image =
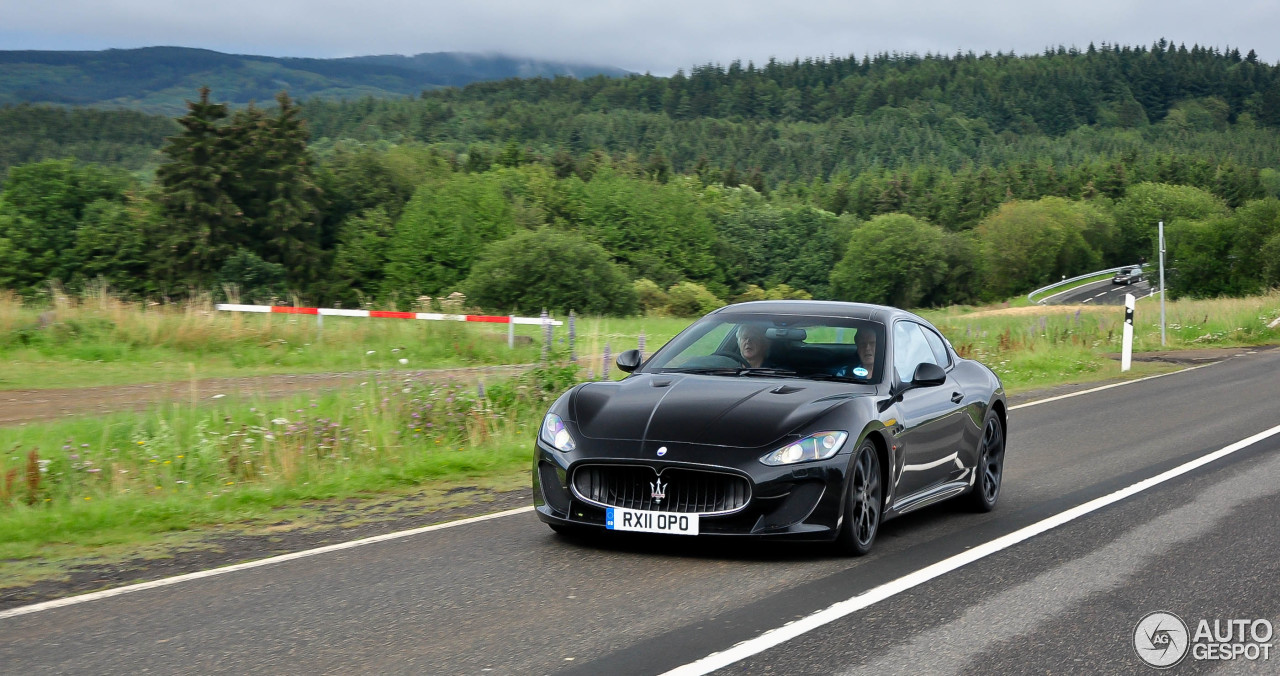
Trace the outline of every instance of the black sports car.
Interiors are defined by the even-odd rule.
[[[994,509],[1000,492],[1007,429],[1006,402],[1000,379],[983,364],[960,357],[929,322],[908,312],[884,306],[818,301],[763,301],[727,306],[698,320],[643,363],[634,349],[618,355],[617,366],[632,374],[620,381],[582,383],[562,395],[547,412],[538,436],[532,476],[537,516],[558,532],[629,531],[686,535],[748,536],[835,542],[842,551],[860,555],[870,550],[883,520],[956,496],[980,512]]]

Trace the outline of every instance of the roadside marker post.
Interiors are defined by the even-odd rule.
[[[1123,343],[1122,348],[1121,371],[1126,373],[1131,367],[1131,361],[1133,337],[1133,319],[1136,298],[1131,294],[1126,292],[1125,297],[1125,317],[1123,329]]]

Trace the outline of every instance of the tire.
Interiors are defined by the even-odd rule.
[[[880,467],[880,459],[873,442],[865,440],[856,452],[851,468],[845,503],[843,523],[836,540],[836,550],[844,555],[863,556],[871,550],[879,530],[883,514],[883,489]]]
[[[991,411],[987,416],[978,448],[978,460],[974,469],[976,476],[974,484],[967,496],[969,508],[977,512],[991,512],[996,506],[1002,485],[1005,448],[1005,439],[1003,426],[998,415]]]

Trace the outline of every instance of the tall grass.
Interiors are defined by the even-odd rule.
[[[76,539],[106,527],[140,524],[162,529],[249,507],[282,504],[291,500],[338,497],[428,482],[527,469],[532,436],[549,401],[577,380],[577,367],[550,366],[489,386],[437,383],[412,379],[374,379],[348,391],[277,401],[208,406],[174,404],[146,412],[0,429],[0,558],[11,557],[36,542]]]

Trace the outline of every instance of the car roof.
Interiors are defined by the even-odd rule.
[[[928,321],[914,314],[901,309],[880,305],[834,301],[806,300],[768,300],[741,303],[729,305],[712,312],[711,314],[784,314],[826,317],[838,317],[869,320],[887,324],[900,317],[909,318],[932,326]]]

